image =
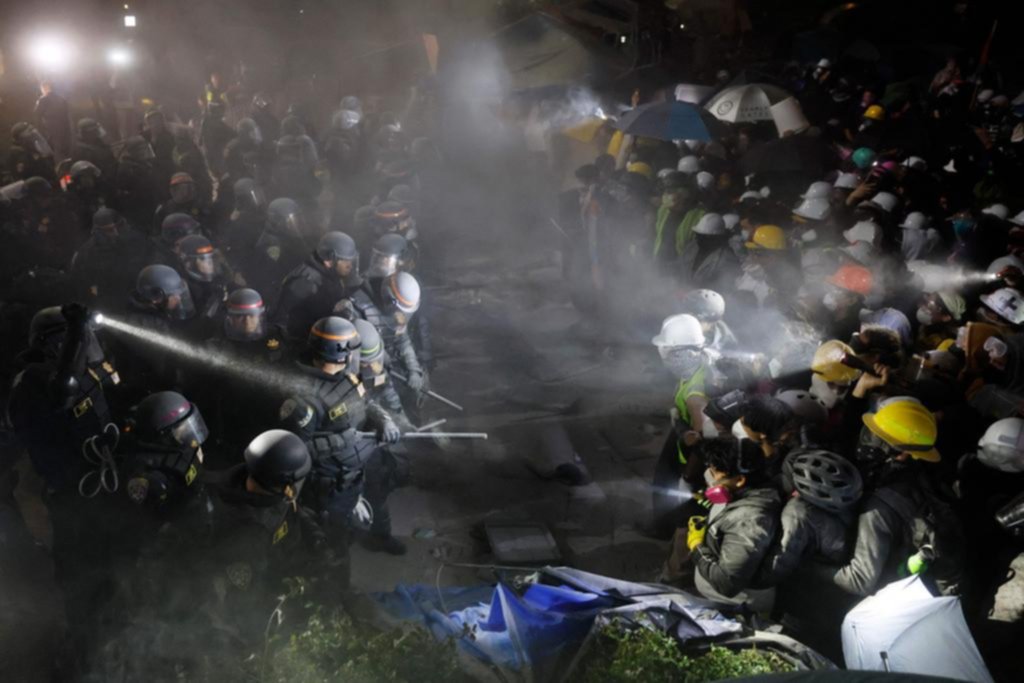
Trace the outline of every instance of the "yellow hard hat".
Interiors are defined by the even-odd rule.
[[[812,359],[811,368],[813,372],[821,376],[826,382],[843,385],[849,385],[856,381],[861,375],[861,371],[843,364],[843,357],[848,354],[854,355],[854,350],[848,345],[838,340],[830,340],[823,343],[816,351]]]
[[[640,174],[649,180],[653,180],[655,174],[652,168],[647,163],[641,162],[632,162],[627,165],[626,170],[629,172]]]
[[[783,250],[786,246],[786,240],[784,231],[779,227],[775,225],[762,225],[755,230],[751,240],[745,243],[746,249],[752,249]]]
[[[883,107],[876,104],[868,107],[864,112],[863,117],[869,119],[879,121],[884,120],[885,116],[885,111]]]
[[[929,462],[937,462],[942,459],[934,446],[937,436],[937,425],[934,415],[921,404],[914,400],[906,398],[892,400],[884,405],[875,413],[867,413],[862,416],[863,423],[878,437],[894,448],[911,453],[912,458]]]
[[[936,350],[941,351],[949,351],[955,344],[955,339],[945,339],[937,346]]]

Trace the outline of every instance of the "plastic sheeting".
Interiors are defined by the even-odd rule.
[[[992,678],[985,665],[964,619],[959,599],[955,597],[933,596],[921,579],[917,576],[892,583],[860,603],[846,615],[842,627],[842,641],[846,666],[851,669],[911,673],[939,676],[976,683],[992,683]]]

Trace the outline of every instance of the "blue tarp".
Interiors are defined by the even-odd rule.
[[[417,622],[430,629],[437,639],[455,638],[462,653],[499,670],[506,679],[521,681],[546,681],[556,679],[575,655],[601,615],[614,614],[626,617],[645,610],[658,611],[661,621],[675,623],[673,630],[685,640],[691,637],[714,637],[739,630],[739,625],[718,612],[706,601],[663,586],[631,583],[567,568],[552,568],[544,571],[546,583],[533,583],[520,592],[506,585],[446,588],[400,585],[392,592],[372,596],[391,619]]]

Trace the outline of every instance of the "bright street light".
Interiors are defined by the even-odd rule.
[[[129,65],[132,61],[132,56],[131,52],[124,48],[118,47],[114,47],[109,50],[107,54],[108,61],[111,65],[121,67]]]
[[[64,38],[56,35],[43,35],[34,39],[29,46],[28,55],[36,67],[44,71],[55,72],[63,71],[68,68],[74,56],[74,49],[72,44]]]
[[[124,15],[124,26],[128,28],[133,28],[137,26],[136,19],[136,15]]]

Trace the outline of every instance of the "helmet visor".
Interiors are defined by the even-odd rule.
[[[262,339],[266,336],[266,321],[265,308],[261,306],[252,310],[238,309],[229,309],[224,321],[224,334],[230,341],[254,341]]]
[[[190,256],[186,258],[186,270],[190,276],[196,280],[203,282],[210,282],[214,280],[216,275],[216,263],[213,252]]]
[[[182,282],[182,286],[175,290],[167,293],[164,305],[164,310],[167,317],[176,320],[188,320],[194,317],[196,313],[195,305],[189,289],[187,283]]]
[[[172,199],[175,203],[182,204],[188,203],[194,201],[196,197],[196,188],[194,182],[181,182],[171,186],[170,191]]]
[[[399,255],[385,254],[373,249],[367,272],[367,277],[387,277],[397,272],[400,258]]]
[[[170,429],[170,433],[173,439],[180,445],[195,449],[204,443],[210,434],[205,422],[197,407],[193,404],[192,409],[186,418],[174,424]]]

